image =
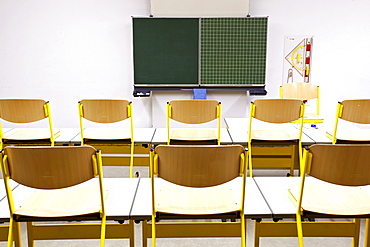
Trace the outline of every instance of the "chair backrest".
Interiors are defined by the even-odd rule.
[[[314,99],[319,97],[319,87],[316,85],[312,83],[296,82],[292,83],[286,83],[281,86],[281,98],[286,99],[294,99],[305,100]]]
[[[53,189],[69,187],[86,181],[98,175],[100,172],[96,150],[90,146],[57,146],[53,147],[47,146],[9,146],[4,149],[3,169],[6,176],[23,185],[40,189]]]
[[[131,116],[131,102],[124,100],[97,99],[87,99],[79,101],[79,105],[80,113],[80,117],[87,119],[87,120],[99,123],[112,123],[121,121],[126,119]]]
[[[256,99],[251,105],[251,111],[252,117],[262,121],[273,123],[286,123],[294,121],[299,119],[304,116],[302,115],[304,106],[302,100],[292,99]]]
[[[361,186],[370,184],[370,145],[362,144],[343,144],[339,145],[321,144],[317,144],[310,147],[306,154],[307,156],[307,168],[306,174],[313,176],[326,182],[349,186]]]
[[[370,99],[359,99],[357,100],[345,100],[339,103],[341,106],[341,111],[338,117],[344,120],[356,123],[365,124],[370,124]]]
[[[191,187],[207,187],[222,184],[237,177],[245,172],[245,167],[244,148],[239,145],[229,145],[221,146],[213,145],[209,146],[203,145],[196,145],[192,146],[186,145],[160,145],[155,148],[153,162],[152,175],[156,175],[168,181],[179,185]]]
[[[49,114],[46,101],[38,99],[0,99],[0,118],[6,121],[14,123],[28,123],[38,121],[47,118]]]
[[[168,108],[168,117],[176,121],[189,124],[197,124],[209,122],[220,117],[220,103],[215,100],[174,100],[169,102],[167,106]]]

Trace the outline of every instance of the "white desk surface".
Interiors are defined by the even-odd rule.
[[[167,144],[168,138],[167,129],[165,128],[156,128],[152,141],[152,144],[158,145],[159,144]],[[226,128],[221,128],[221,144],[232,144],[232,141],[228,131]],[[217,133],[217,128],[208,128],[206,129],[211,129],[216,131]],[[173,130],[176,129],[178,128],[173,128]]]
[[[304,129],[303,127],[303,132],[312,139],[315,144],[330,144],[332,143],[331,139],[326,136],[326,132],[325,127],[321,124],[314,124],[318,127],[310,127],[310,124],[305,124]]]
[[[248,131],[249,119],[247,118],[225,118],[225,121],[228,127],[228,130],[230,134],[233,144],[237,144],[246,145],[248,144]],[[303,129],[302,140],[302,145],[311,145],[315,143],[314,141],[310,136],[306,134],[304,130]],[[289,128],[295,128],[297,124],[290,124],[293,125]]]
[[[135,178],[104,178],[103,183],[104,189],[108,191],[108,196],[105,204],[106,208],[107,220],[124,220],[129,219],[132,203],[135,196],[136,191],[139,179]],[[20,185],[18,185],[13,192],[15,206],[20,205],[34,190],[34,189]],[[6,208],[8,216],[7,217],[9,221],[9,217],[8,204],[6,198],[0,202],[0,219],[2,218],[3,212],[1,209]],[[93,182],[98,182],[95,178]]]
[[[245,213],[245,218],[271,218],[272,213],[267,204],[265,200],[260,192],[253,179],[248,177],[246,187]],[[130,218],[138,220],[150,220],[152,212],[151,203],[152,198],[151,193],[151,185],[150,178],[140,178],[140,181],[136,195],[133,205]]]
[[[56,131],[60,131],[60,135],[56,138],[55,139],[55,144],[60,145],[68,145],[70,144],[72,139],[73,139],[78,135],[80,131],[79,128],[55,128]]]
[[[257,185],[261,191],[272,212],[274,218],[285,218],[283,217],[293,218],[295,217],[296,209],[294,205],[291,201],[288,196],[288,189],[290,185],[295,184],[300,184],[300,177],[253,177]]]
[[[135,128],[134,131],[134,143],[137,144],[150,144],[152,140],[155,130],[155,128]],[[81,142],[80,130],[78,128],[78,132],[76,136],[72,139],[71,140],[71,144],[80,144]]]

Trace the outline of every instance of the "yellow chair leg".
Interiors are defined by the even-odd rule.
[[[130,178],[134,177],[133,176],[133,169],[134,153],[134,145],[135,144],[131,143],[130,154]]]
[[[242,215],[241,220],[241,245],[242,247],[246,247],[246,223],[244,215]]]
[[[106,228],[106,217],[104,214],[102,218],[101,230],[100,243],[100,247],[104,247],[105,242]]]
[[[301,215],[298,212],[296,215],[297,228],[298,240],[299,247],[304,247],[303,230]]]
[[[14,219],[13,221],[12,217],[10,217],[10,222],[9,226],[8,239],[7,245],[8,247],[12,247],[13,245],[14,238],[13,237],[15,225]]]

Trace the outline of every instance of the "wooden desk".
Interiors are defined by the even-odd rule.
[[[175,220],[171,220],[166,224],[156,226],[158,230],[157,234],[157,238],[185,237],[238,237],[238,233],[240,233],[240,228],[233,224],[222,224],[222,226],[218,225],[210,224],[206,222],[196,223],[192,224],[191,221],[185,222],[183,220],[180,222]],[[150,178],[141,178],[133,205],[130,217],[133,219],[142,221],[143,246],[147,246],[147,238],[151,238],[151,224],[147,222],[151,220],[152,210],[152,206],[151,202],[152,198],[151,191],[151,183]],[[271,218],[272,215],[271,211],[252,177],[247,179],[246,187],[245,210],[245,218]],[[174,226],[175,221],[176,225],[179,229],[174,236],[171,230]]]
[[[156,128],[156,130],[155,132],[151,143],[154,145],[167,144],[168,138],[167,129],[165,128]],[[229,134],[227,129],[223,128],[221,128],[221,134],[220,132],[221,138],[221,144],[232,144],[232,141]],[[217,134],[217,129],[215,128],[207,128],[207,129],[216,131]],[[176,130],[176,128],[171,128],[171,130]]]

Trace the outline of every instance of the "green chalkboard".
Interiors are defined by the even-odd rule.
[[[250,17],[240,18],[133,18],[134,76],[134,86],[196,86],[205,87],[214,86],[219,87],[242,86],[264,86],[265,82],[266,68],[267,37],[268,17],[262,17],[254,18]]]
[[[199,76],[198,70],[199,52],[199,19],[195,18],[133,18],[133,33],[134,73],[134,85],[146,85],[150,86],[161,85],[198,85]]]

